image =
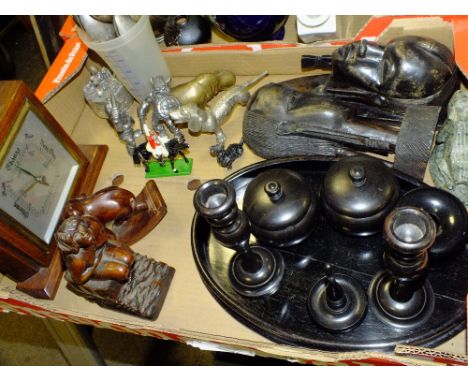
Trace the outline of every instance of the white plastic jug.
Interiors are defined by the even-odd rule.
[[[79,35],[82,40],[89,48],[93,50],[103,59],[113,72],[116,77],[121,81],[138,102],[142,103],[151,91],[150,77],[162,76],[167,79],[171,77],[169,69],[164,59],[151,27],[149,20],[149,16],[143,15],[134,26],[127,33],[109,41],[99,42],[90,41],[86,34],[79,31]]]

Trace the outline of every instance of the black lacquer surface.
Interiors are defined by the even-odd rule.
[[[325,263],[331,263],[337,272],[346,274],[358,280],[366,290],[375,274],[384,269],[382,255],[385,244],[382,234],[365,237],[353,237],[337,232],[325,221],[322,212],[318,211],[317,223],[311,235],[303,242],[296,246],[281,250],[286,264],[285,274],[279,289],[276,293],[268,297],[250,298],[241,296],[232,289],[228,276],[229,261],[235,252],[220,245],[213,236],[207,222],[195,213],[192,228],[192,246],[195,261],[205,285],[221,305],[238,320],[262,335],[276,342],[334,351],[370,350],[391,351],[396,344],[409,344],[432,347],[449,339],[465,327],[465,298],[468,291],[468,254],[466,249],[449,257],[443,262],[428,265],[427,277],[435,293],[435,308],[432,317],[425,323],[412,329],[399,329],[383,323],[377,319],[372,306],[368,307],[367,315],[361,324],[350,332],[335,334],[326,332],[313,323],[307,311],[307,298],[311,288],[323,275]],[[256,175],[269,168],[288,168],[299,172],[305,177],[315,191],[319,194],[324,175],[333,161],[318,157],[312,158],[283,159],[261,162],[238,171],[227,178],[235,187],[240,209],[246,186]],[[395,171],[402,193],[425,185],[415,180]],[[251,244],[256,240],[252,237]]]

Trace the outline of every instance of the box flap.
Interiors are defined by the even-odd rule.
[[[83,66],[87,57],[87,46],[76,36],[67,40],[51,66],[37,89],[35,93],[36,97],[43,103],[47,102],[50,98],[66,85],[80,70]]]

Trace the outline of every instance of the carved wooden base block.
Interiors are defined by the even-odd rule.
[[[116,235],[118,239],[129,245],[132,245],[148,234],[162,219],[167,214],[167,206],[155,182],[152,180],[147,182],[143,189],[136,198],[136,204],[145,205],[147,208],[132,214],[131,217],[121,222],[113,222],[112,230]]]
[[[68,272],[65,275],[70,289],[90,300],[95,302],[104,307],[126,312],[144,318],[154,320],[158,317],[170,286],[175,270],[175,269],[162,262],[159,262],[142,255],[135,253],[135,261],[130,272],[129,280],[123,283],[113,280],[90,280],[79,286],[73,283]]]

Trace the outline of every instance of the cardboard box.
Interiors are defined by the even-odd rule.
[[[466,330],[435,349],[425,349],[409,346],[397,346],[394,353],[383,353],[374,351],[337,353],[277,344],[265,338],[238,322],[223,309],[204,286],[193,260],[190,242],[190,231],[194,209],[192,204],[193,192],[187,189],[188,183],[195,178],[204,181],[214,178],[222,178],[247,165],[262,160],[247,147],[243,156],[235,162],[232,171],[221,168],[209,154],[208,149],[215,141],[214,135],[193,136],[184,131],[190,146],[190,156],[195,159],[191,176],[157,179],[157,184],[168,206],[168,214],[150,234],[132,247],[135,251],[175,266],[176,272],[160,316],[153,322],[102,308],[79,297],[67,289],[63,280],[54,301],[35,299],[15,290],[15,284],[5,277],[0,278],[0,310],[45,317],[182,342],[204,349],[287,359],[294,362],[322,365],[335,364],[409,365],[468,364],[465,344]],[[206,50],[169,50],[164,54],[174,75],[173,84],[177,84],[198,73],[220,69],[231,69],[237,74],[239,83],[267,69],[271,74],[256,86],[309,74],[300,71],[300,55],[330,53],[334,48],[334,44],[280,46],[273,47],[267,44],[250,44],[258,47],[245,49],[245,45],[236,43],[239,49],[231,49],[232,43],[218,49],[213,44],[205,46]],[[108,144],[109,151],[95,189],[109,186],[115,175],[124,174],[124,187],[135,193],[139,192],[145,183],[143,168],[133,166],[124,146],[106,120],[99,119],[85,103],[81,90],[90,76],[85,66],[45,105],[78,144]],[[439,18],[399,19],[388,23],[378,37],[383,40],[403,34],[419,34],[433,37],[453,48],[454,44],[452,22]],[[223,127],[228,137],[228,142],[237,142],[241,135],[242,107],[237,107],[231,117]],[[425,181],[431,183],[428,172]]]

